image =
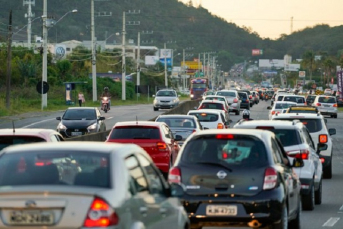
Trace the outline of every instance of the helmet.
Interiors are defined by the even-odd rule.
[[[249,119],[250,117],[250,111],[246,109],[243,111],[243,119]]]
[[[106,90],[110,90],[109,89],[108,87],[104,87],[105,92]]]

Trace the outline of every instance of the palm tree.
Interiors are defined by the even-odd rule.
[[[306,51],[303,55],[303,59],[301,63],[302,63],[304,67],[308,69],[310,74],[310,80],[312,80],[312,73],[315,68],[315,53],[311,50]]]
[[[331,73],[332,72],[334,71],[336,65],[334,61],[330,58],[328,58],[324,61],[323,65],[324,65],[326,80],[327,85],[329,85]]]

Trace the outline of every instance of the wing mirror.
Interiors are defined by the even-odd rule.
[[[336,129],[334,128],[330,128],[329,131],[330,136],[331,135],[335,135],[336,133]]]
[[[273,108],[270,106],[268,106],[267,109],[270,110]]]
[[[99,120],[105,120],[105,117],[101,116],[100,115]]]
[[[181,135],[175,135],[174,140],[177,141],[181,141],[183,139]]]
[[[323,151],[327,150],[328,146],[327,144],[323,143],[318,143],[317,148],[317,154],[318,154],[322,151]]]
[[[61,121],[61,117],[56,117],[56,121],[57,120]]]
[[[204,130],[210,129],[207,127],[203,127],[203,131]]]

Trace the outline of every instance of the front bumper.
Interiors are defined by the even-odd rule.
[[[154,107],[157,108],[164,109],[168,109],[173,108],[178,106],[178,104],[174,104],[168,103],[165,104],[161,103],[157,103],[159,104],[154,104]]]
[[[57,130],[57,132],[58,132],[65,138],[69,138],[76,137],[88,134],[95,133],[97,132],[97,129],[90,130],[86,129],[76,129],[78,130],[72,129],[68,129],[64,130]],[[73,133],[77,133],[77,135],[75,134]]]

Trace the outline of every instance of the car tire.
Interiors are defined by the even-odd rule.
[[[315,201],[315,194],[314,185],[312,184],[310,188],[310,192],[306,195],[302,195],[302,202],[303,210],[307,210],[312,211],[314,209]]]
[[[323,170],[323,177],[326,179],[331,179],[332,177],[332,160],[331,160],[328,166],[326,166]]]
[[[301,201],[299,201],[298,211],[296,216],[297,217],[288,222],[288,228],[293,229],[301,229],[301,211],[302,213]]]
[[[288,213],[287,209],[286,204],[283,206],[281,218],[280,222],[279,222],[275,224],[272,224],[267,228],[272,229],[287,229],[288,227]],[[291,229],[293,229],[292,227]]]
[[[316,205],[320,205],[322,202],[322,179],[319,184],[318,190],[315,191],[315,203]]]
[[[153,109],[154,111],[158,111],[160,109],[155,107]]]

